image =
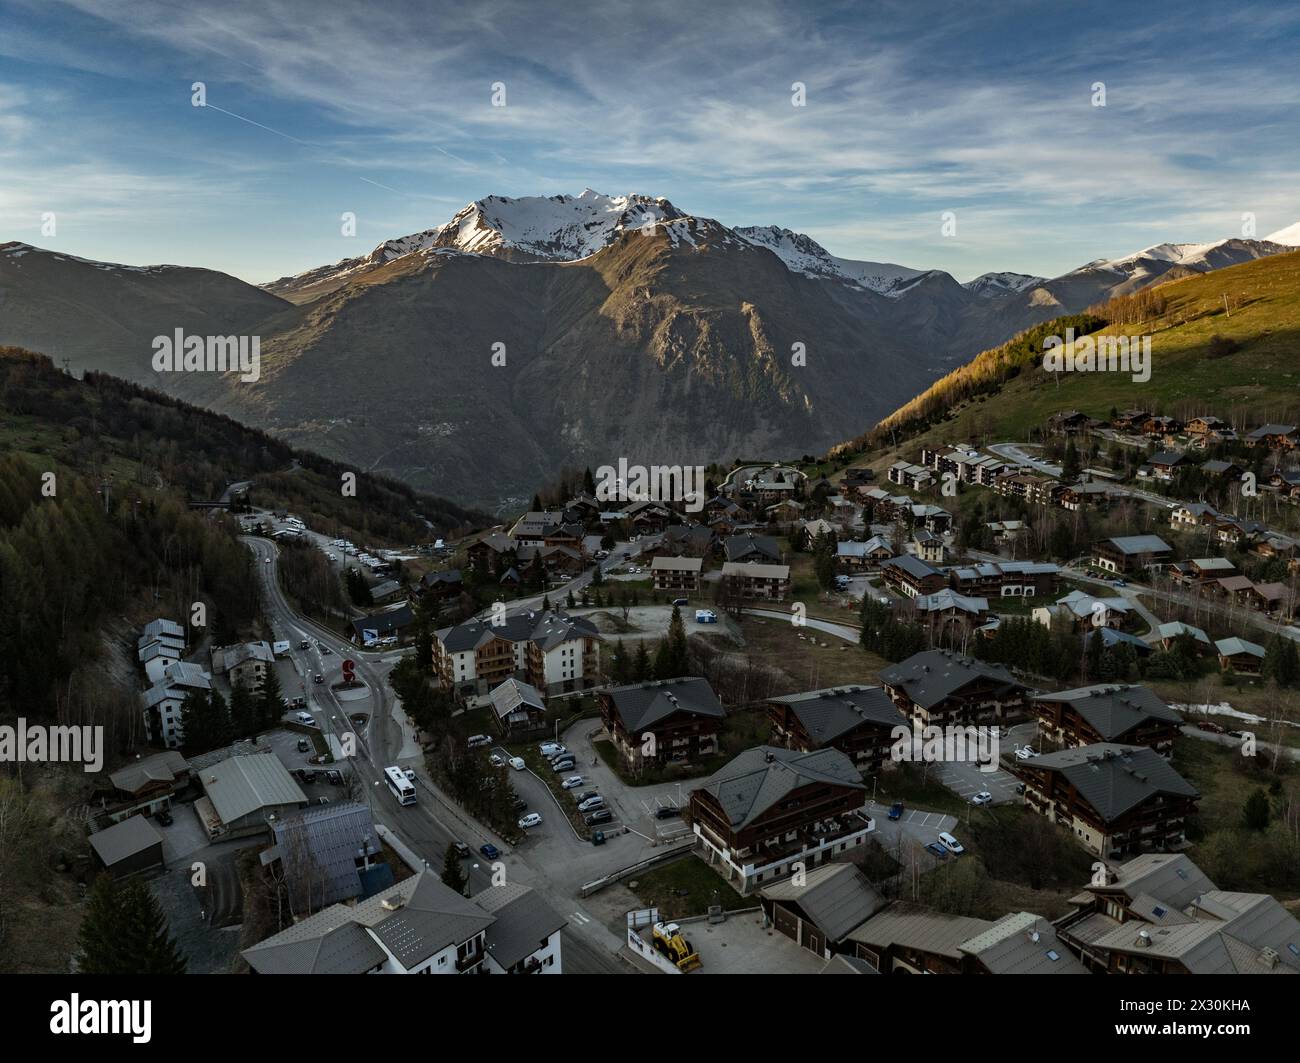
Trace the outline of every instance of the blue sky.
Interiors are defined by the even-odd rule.
[[[148,0],[0,0],[0,240],[18,239],[88,257],[133,263],[173,262],[218,268],[256,283],[367,251],[381,240],[439,225],[468,201],[487,195],[638,192],[669,197],[679,208],[733,225],[775,224],[810,234],[835,255],[947,270],[962,280],[1000,268],[1049,275],[1166,240],[1201,241],[1241,234],[1242,214],[1254,213],[1260,237],[1300,220],[1299,6],[998,3],[991,12],[920,3],[522,2],[339,4],[277,0],[207,4]],[[339,234],[343,211],[358,215],[357,236]],[[206,83],[208,108],[190,105],[195,81]],[[791,84],[806,84],[807,106],[791,106]],[[957,214],[956,236],[940,234],[944,211]],[[494,82],[506,84],[506,107],[490,105]],[[1106,107],[1092,106],[1094,82],[1105,82]],[[45,212],[56,215],[56,235],[40,232]]]

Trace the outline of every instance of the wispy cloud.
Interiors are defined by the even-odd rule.
[[[0,94],[0,138],[21,188],[38,189],[51,171],[76,190],[77,142],[88,140],[98,165],[124,182],[95,201],[106,225],[169,203],[194,212],[194,230],[231,240],[230,205],[249,221],[244,276],[278,274],[359,249],[340,246],[334,221],[342,208],[398,223],[398,233],[437,224],[454,206],[484,194],[550,194],[590,187],[668,195],[685,208],[734,224],[774,223],[810,232],[837,255],[940,266],[966,276],[990,268],[1055,273],[1089,258],[1132,250],[1132,239],[1202,239],[1230,234],[1244,210],[1258,213],[1262,232],[1296,220],[1300,149],[1292,132],[1300,83],[1288,74],[1300,29],[1295,11],[1198,3],[1150,14],[1128,5],[1014,3],[995,12],[952,13],[946,5],[627,2],[551,5],[517,2],[321,6],[301,0],[238,1],[214,8],[151,0],[66,0],[53,16],[35,2],[19,8],[17,75]],[[57,67],[52,97],[36,99],[37,76],[22,77],[23,62]],[[212,110],[197,115],[188,98],[192,81],[205,82]],[[959,238],[937,237],[940,210],[959,212]],[[1093,83],[1106,83],[1106,107],[1092,106]],[[806,107],[791,106],[793,83],[806,87]],[[54,126],[61,146],[30,143]],[[506,107],[491,104],[497,84],[504,85]],[[280,239],[262,230],[275,217]]]

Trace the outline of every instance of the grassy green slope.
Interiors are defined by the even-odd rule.
[[[1045,373],[1041,368],[1041,342],[1013,342],[983,354],[949,374],[855,442],[889,446],[892,431],[914,451],[921,442],[939,441],[1023,439],[1055,412],[1072,408],[1104,419],[1112,408],[1138,407],[1177,416],[1211,413],[1246,424],[1291,419],[1300,414],[1300,251],[1170,282],[1150,290],[1159,310],[1131,324],[1109,323],[1098,335],[1152,335],[1153,363],[1150,381],[1139,383],[1120,373]],[[1100,317],[1118,321],[1131,314],[1132,305],[1118,301],[1093,309]],[[1237,349],[1219,358],[1211,355],[1211,341],[1217,336],[1235,341]]]

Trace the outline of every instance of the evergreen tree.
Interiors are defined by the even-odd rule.
[[[667,635],[661,641],[656,654],[655,665],[655,677],[659,679],[670,679],[686,675],[689,671],[689,653],[684,624],[679,607],[674,606]]]
[[[644,639],[639,641],[637,651],[632,670],[632,682],[642,682],[651,678],[652,666]]]
[[[1275,634],[1268,645],[1263,668],[1263,676],[1274,679],[1278,686],[1287,687],[1292,686],[1300,676],[1300,659],[1294,641]]]
[[[195,755],[230,744],[232,735],[228,707],[219,693],[200,690],[189,690],[183,700],[180,715],[183,748],[188,755]]]
[[[259,717],[262,727],[267,728],[275,726],[285,712],[285,705],[277,672],[273,665],[269,665],[265,671],[258,691]]]
[[[79,932],[78,947],[78,968],[81,973],[118,975],[137,974],[183,974],[187,965],[170,933],[165,916],[145,883],[136,877],[118,885],[108,874],[102,874],[96,880],[90,894],[86,915]]]
[[[1102,669],[1103,650],[1104,650],[1102,635],[1100,629],[1095,628],[1087,637],[1085,666],[1086,670],[1086,677],[1089,682],[1096,682],[1100,677]]]
[[[587,467],[584,472],[583,491],[588,495],[594,498],[596,489],[594,477],[591,468]]]
[[[441,878],[442,882],[457,893],[463,895],[467,884],[467,878],[462,868],[460,860],[454,848],[449,845],[446,850]],[[468,762],[469,758],[463,758]]]
[[[1270,820],[1270,806],[1266,792],[1260,788],[1256,788],[1248,797],[1243,808],[1243,824],[1248,829],[1256,831],[1262,831],[1266,829]]]
[[[257,731],[259,720],[259,704],[253,693],[242,679],[233,683],[229,709],[233,735],[241,737],[251,735]]]
[[[625,685],[631,681],[631,664],[623,640],[619,639],[615,648],[614,659],[612,663],[611,676],[612,682],[616,685]]]

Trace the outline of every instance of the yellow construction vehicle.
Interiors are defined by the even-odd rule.
[[[698,954],[681,932],[680,926],[676,923],[656,922],[653,927],[653,946],[684,973],[691,971],[701,966],[702,962]]]

